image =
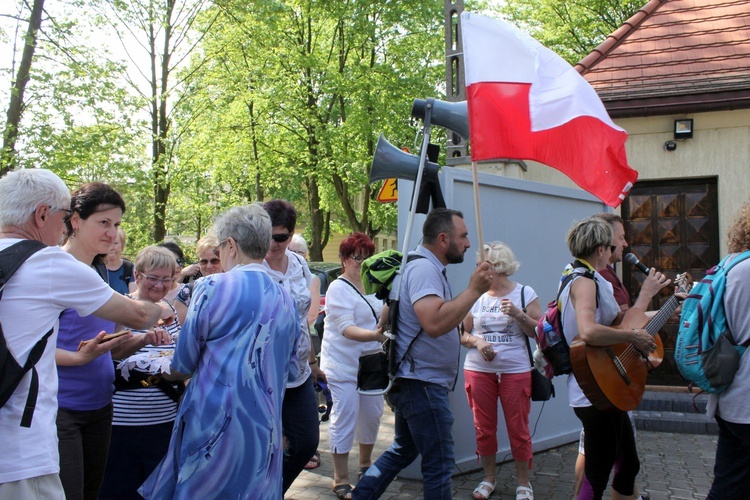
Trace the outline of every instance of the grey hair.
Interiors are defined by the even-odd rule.
[[[511,249],[504,243],[500,241],[493,241],[484,245],[486,256],[486,261],[492,265],[495,272],[504,274],[508,276],[512,275],[519,269],[520,265]]]
[[[213,228],[213,232],[221,243],[228,237],[232,237],[237,243],[241,251],[248,257],[252,259],[263,259],[270,248],[272,229],[270,217],[261,204],[254,203],[249,205],[233,207],[216,217]]]
[[[155,245],[150,245],[139,251],[135,259],[135,270],[141,273],[145,273],[149,271],[165,268],[170,268],[173,275],[177,269],[177,265],[175,255],[167,248]]]
[[[291,251],[293,246],[301,252],[301,253],[306,255],[308,251],[308,247],[305,239],[300,233],[295,233],[292,237],[289,247],[288,247]]]
[[[52,211],[57,211],[70,208],[71,194],[64,182],[52,171],[44,169],[19,169],[8,173],[0,181],[0,227],[9,226],[20,226],[26,223],[33,212],[42,204],[49,206]]]
[[[613,244],[614,234],[611,224],[596,216],[593,216],[577,222],[573,225],[566,236],[566,240],[570,251],[573,257],[578,258],[585,258],[593,255],[597,248],[601,246],[610,246]]]

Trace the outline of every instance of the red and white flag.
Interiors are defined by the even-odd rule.
[[[598,197],[609,206],[615,207],[620,204],[638,177],[638,173],[628,166],[625,148],[627,133],[612,122],[596,92],[577,71],[556,54],[508,23],[464,11],[461,15],[461,26],[469,118],[472,161],[496,159],[524,159],[535,160],[560,170],[582,188]]]

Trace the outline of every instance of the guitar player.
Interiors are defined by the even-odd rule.
[[[653,352],[657,346],[651,335],[644,329],[615,329],[608,326],[619,324],[644,324],[645,310],[651,297],[670,282],[666,277],[652,269],[634,306],[623,312],[615,298],[613,286],[598,271],[593,274],[596,280],[575,278],[561,294],[560,299],[566,338],[570,343],[576,336],[588,345],[605,346],[626,342],[630,343],[642,352]],[[622,463],[615,473],[612,498],[634,498],[634,481],[640,466],[635,447],[633,432],[626,412],[620,410],[604,412],[593,406],[583,393],[575,377],[571,375],[568,382],[570,403],[587,432],[585,440],[589,457],[585,464],[585,474],[592,487],[580,492],[578,498],[601,498],[606,487],[610,473],[616,458]],[[622,259],[622,249],[626,244],[621,222],[619,228],[600,218],[592,217],[578,222],[569,231],[567,241],[572,254],[577,258],[576,266],[586,266],[591,271],[602,269],[606,270],[608,264]]]
[[[610,258],[609,263],[603,268],[597,271],[612,285],[614,297],[623,312],[631,307],[632,301],[629,293],[620,279],[614,267],[617,263],[622,262],[625,249],[629,246],[625,237],[624,221],[620,216],[613,213],[601,213],[594,216],[608,222],[614,233],[613,243],[616,247]],[[590,484],[585,479],[584,473],[585,457],[583,443],[584,432],[582,430],[579,445],[579,452],[575,467],[575,493],[577,497],[582,488],[591,489]],[[662,288],[659,284],[660,276],[655,273],[653,277],[647,277],[648,284],[644,283],[645,290],[640,293],[649,299]],[[633,498],[648,500],[649,494],[640,495],[637,486],[634,485]],[[632,417],[632,412],[628,412],[635,436],[635,427]],[[615,469],[618,470],[622,457],[616,458]]]

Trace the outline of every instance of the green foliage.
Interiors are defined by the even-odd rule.
[[[521,27],[544,45],[558,54],[573,65],[587,55],[643,6],[645,0],[507,0],[500,10],[510,21]]]

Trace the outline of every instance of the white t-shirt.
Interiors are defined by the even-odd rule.
[[[381,344],[375,341],[367,342],[360,342],[344,337],[342,333],[347,327],[356,326],[371,330],[375,329],[377,325],[376,315],[378,318],[384,304],[373,294],[362,296],[340,277],[331,283],[326,293],[326,313],[321,351],[321,369],[325,372],[328,379],[340,381],[356,381],[360,353],[365,351],[378,349]]]
[[[45,350],[36,367],[39,377],[39,391],[31,427],[21,427],[20,424],[30,385],[31,372],[27,373],[5,406],[0,409],[0,434],[2,441],[0,456],[0,484],[59,472],[59,458],[56,425],[58,380],[55,364],[55,348],[57,341],[58,318],[62,311],[68,308],[74,309],[82,316],[90,315],[108,301],[115,292],[101,278],[95,271],[58,247],[49,247],[39,251],[27,260],[5,286],[0,304],[0,319],[7,345],[19,364],[24,364],[32,348],[41,337],[53,327],[54,331],[47,341]],[[1,251],[20,239],[0,239]]]
[[[311,305],[311,296],[309,287],[313,277],[305,260],[287,249],[285,253],[288,259],[288,265],[285,275],[270,268],[264,259],[263,263],[269,276],[287,290],[296,302],[300,323],[300,334],[296,348],[300,362],[298,374],[294,381],[287,384],[287,388],[295,388],[301,386],[311,374],[311,369],[307,361],[311,348],[311,344],[307,319],[308,311]]]
[[[619,305],[614,297],[612,285],[596,271],[595,276],[598,286],[598,307],[595,314],[595,319],[598,324],[608,326],[613,323],[620,311]],[[590,279],[580,275],[572,279],[560,296],[560,302],[562,306],[562,324],[565,337],[569,346],[578,334],[578,326],[575,311],[570,300],[570,290],[574,282],[579,279]],[[584,394],[573,373],[568,375],[567,383],[568,387],[569,403],[571,407],[585,407],[593,406]]]
[[[486,293],[481,296],[470,310],[473,320],[473,329],[471,334],[482,338],[492,345],[495,355],[494,359],[490,362],[486,361],[477,349],[469,349],[465,360],[464,369],[481,372],[492,373],[523,373],[531,371],[531,365],[527,348],[526,335],[521,328],[516,319],[501,312],[501,301],[506,298],[520,309],[522,284],[516,283],[516,287],[507,295],[502,297],[492,296]],[[526,306],[538,297],[536,292],[527,285],[524,289],[525,297]]]

